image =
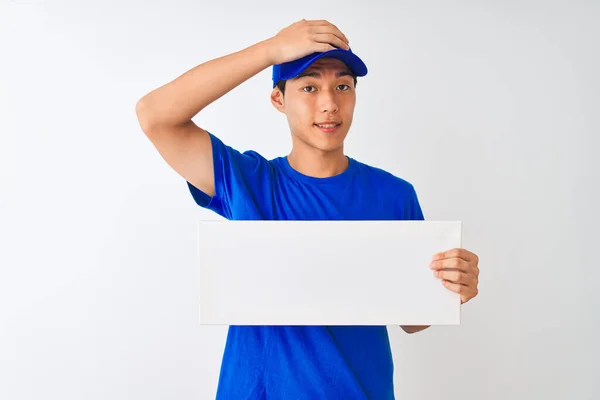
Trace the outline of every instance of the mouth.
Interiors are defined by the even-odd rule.
[[[316,123],[313,125],[317,127],[321,130],[327,133],[331,133],[336,131],[341,125],[341,123],[324,123],[322,124]]]

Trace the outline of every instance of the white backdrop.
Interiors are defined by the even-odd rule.
[[[464,221],[464,246],[481,256],[480,296],[463,306],[462,327],[436,327],[412,336],[390,326],[399,399],[599,399],[600,337],[598,238],[600,163],[595,155],[599,147],[599,3],[590,1],[439,2],[337,1],[270,2],[162,1],[4,1],[0,6],[0,396],[8,400],[41,399],[207,399],[214,398],[226,328],[198,326],[198,273],[195,263],[195,218],[218,218],[194,205],[183,180],[169,169],[139,129],[134,104],[144,94],[198,64],[240,49],[271,36],[298,19],[327,19],[339,26],[370,68],[370,75],[359,81],[357,109],[347,145],[347,153],[360,160],[389,170],[415,184],[427,219]],[[269,158],[287,153],[291,143],[285,118],[269,104],[270,70],[266,70],[207,108],[194,120],[240,150],[256,149]]]

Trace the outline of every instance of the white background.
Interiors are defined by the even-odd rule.
[[[214,398],[226,328],[198,326],[198,273],[195,263],[195,218],[217,218],[194,204],[183,180],[171,171],[141,132],[135,114],[135,103],[142,95],[200,63],[233,52],[276,34],[280,29],[300,19],[327,19],[339,26],[371,70],[359,83],[355,119],[347,143],[347,154],[409,180],[416,186],[427,220],[464,220],[464,246],[481,256],[480,296],[463,306],[461,327],[435,327],[412,336],[390,326],[399,399],[591,399],[599,397],[599,271],[598,243],[600,163],[596,157],[599,146],[600,64],[598,48],[600,5],[591,1],[448,2],[328,1],[276,2],[140,1],[2,1],[0,15],[0,398],[10,400],[39,399],[207,399]],[[269,104],[270,70],[265,70],[205,110],[195,120],[238,150],[256,149],[269,158],[287,153],[291,143],[286,120]]]

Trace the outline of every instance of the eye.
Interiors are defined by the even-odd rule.
[[[346,91],[344,90],[349,90],[350,88],[350,86],[345,84],[338,85],[338,88],[343,87],[345,88],[342,89],[340,90]]]
[[[314,86],[307,86],[302,89],[305,92],[310,92],[306,89],[313,89],[317,90],[316,89]]]

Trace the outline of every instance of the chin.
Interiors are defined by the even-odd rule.
[[[347,130],[343,128],[336,132],[330,133],[326,133],[313,126],[312,128],[300,133],[293,134],[294,141],[297,140],[307,146],[326,152],[337,150],[341,147],[343,147],[344,141],[347,135]]]
[[[315,138],[312,140],[308,140],[307,142],[310,146],[325,152],[330,152],[338,149],[343,146],[344,142],[344,138],[332,138],[328,140],[324,140],[321,138]]]

